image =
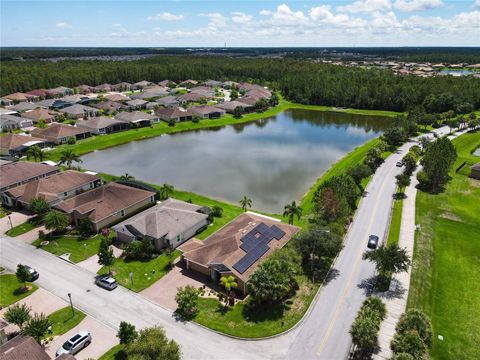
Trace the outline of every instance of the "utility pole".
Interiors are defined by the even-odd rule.
[[[72,312],[72,317],[76,316],[75,315],[74,309],[71,296],[71,293],[68,293],[68,295],[69,299]]]

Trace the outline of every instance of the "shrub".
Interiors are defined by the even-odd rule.
[[[194,315],[197,311],[196,306],[199,298],[200,290],[195,288],[190,285],[185,286],[177,288],[177,293],[175,297],[175,300],[177,304],[177,308],[176,312],[181,315],[185,317],[190,317]]]
[[[164,330],[159,327],[153,327],[140,330],[139,337],[124,349],[128,359],[152,359],[175,360],[180,360],[181,354],[179,345],[174,341],[167,338]]]
[[[402,333],[409,330],[415,330],[426,345],[428,347],[430,347],[432,343],[432,330],[430,321],[428,317],[425,313],[418,309],[410,309],[401,316],[396,328],[397,333]]]
[[[218,218],[222,217],[223,211],[223,210],[220,206],[216,205],[214,207],[213,205],[212,212],[214,217],[220,217]]]
[[[136,330],[134,325],[123,321],[121,321],[117,336],[119,339],[120,344],[128,344],[134,341],[138,336],[138,334]]]
[[[173,119],[169,119],[168,122],[168,126],[173,127],[176,125],[176,121]]]
[[[76,141],[75,137],[69,137],[67,143],[70,145],[72,145],[76,143]]]
[[[416,359],[421,359],[426,352],[428,348],[419,335],[417,331],[413,330],[408,330],[400,333],[396,333],[393,339],[391,344],[391,348],[394,353],[407,353]]]

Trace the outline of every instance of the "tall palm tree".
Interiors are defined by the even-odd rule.
[[[126,173],[120,177],[120,180],[134,180],[135,178],[127,173]]]
[[[246,212],[249,207],[251,208],[252,206],[252,200],[246,196],[244,196],[243,199],[239,200],[241,201],[239,202],[244,212]]]
[[[160,195],[162,199],[163,200],[164,200],[168,199],[171,194],[174,190],[174,187],[171,185],[166,183],[162,185],[162,186],[160,189]]]
[[[290,204],[285,205],[284,210],[283,216],[288,218],[288,223],[292,225],[294,221],[294,217],[297,216],[297,219],[300,220],[302,213],[302,208],[298,206],[297,206],[295,201],[294,201]]]
[[[388,277],[396,273],[407,271],[411,261],[409,256],[407,253],[405,248],[401,248],[396,244],[391,244],[387,246],[383,245],[374,250],[366,251],[363,255],[363,260],[368,260],[375,263],[376,269],[381,276]]]
[[[40,147],[36,145],[30,147],[29,148],[26,153],[27,155],[27,159],[33,158],[36,161],[43,161],[44,157],[44,154]]]
[[[68,149],[68,148],[61,151],[61,155],[59,164],[62,165],[62,164],[66,164],[67,168],[71,168],[73,162],[81,163],[82,161],[79,155],[75,154],[75,153],[72,149]]]

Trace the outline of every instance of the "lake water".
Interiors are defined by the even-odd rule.
[[[236,203],[245,195],[251,198],[255,209],[277,213],[281,213],[285,204],[300,199],[320,175],[352,149],[379,135],[389,124],[389,118],[354,115],[335,112],[324,112],[300,110],[290,110],[270,118],[248,123],[163,136],[134,142],[84,155],[82,166],[88,169],[118,175],[128,173],[137,179],[156,184],[170,183],[177,188]]]

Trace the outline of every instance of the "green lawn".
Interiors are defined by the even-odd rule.
[[[6,232],[6,234],[12,237],[16,237],[17,236],[28,232],[34,229],[38,226],[38,223],[31,219],[23,223],[12,228]]]
[[[70,148],[76,153],[80,155],[96,150],[103,149],[137,140],[145,139],[158,136],[164,134],[175,133],[200,129],[205,128],[222,126],[230,124],[249,122],[276,115],[279,113],[288,109],[303,109],[323,111],[335,111],[363,115],[396,116],[397,112],[371,110],[341,109],[325,106],[309,105],[297,104],[281,99],[279,105],[262,113],[251,113],[244,116],[240,119],[235,119],[230,113],[220,119],[210,120],[203,120],[198,123],[194,123],[190,121],[178,123],[173,127],[168,126],[166,122],[161,122],[150,127],[140,128],[112,134],[104,136],[95,136],[79,141],[73,145],[61,145],[52,150],[47,153],[48,158],[52,160],[59,160],[61,151],[66,148]]]
[[[101,235],[96,235],[88,239],[80,237],[67,235],[53,238],[47,238],[49,244],[45,246],[41,245],[42,240],[38,239],[32,244],[44,250],[56,255],[62,255],[66,253],[70,253],[70,261],[76,263],[84,260],[96,254],[98,250],[101,239]]]
[[[480,181],[471,179],[461,174],[451,172],[452,179],[442,194],[434,195],[418,191],[416,203],[416,221],[422,228],[416,234],[410,291],[407,306],[423,309],[431,317],[434,333],[431,355],[432,359],[480,359],[480,264],[479,260],[480,248]],[[454,140],[459,157],[452,169],[456,169],[464,160],[470,165],[479,161],[479,157],[472,156],[470,152],[480,145],[480,132],[472,134],[465,134]],[[443,335],[444,341],[438,340],[438,335]]]
[[[299,276],[297,280],[299,284],[299,289],[294,297],[288,300],[284,311],[277,305],[270,305],[261,311],[257,310],[251,313],[248,309],[249,300],[241,302],[230,308],[225,312],[217,299],[211,298],[201,298],[198,303],[197,308],[199,310],[194,320],[198,323],[223,333],[246,338],[256,338],[269,336],[277,334],[287,330],[296,324],[302,317],[308,308],[319,286],[318,284],[313,284],[304,276]]]
[[[107,352],[100,357],[99,360],[126,360],[126,358],[123,354],[122,350],[124,349],[124,345],[120,344],[118,345],[117,345],[112,348]]]
[[[135,292],[141,291],[150,286],[161,278],[169,271],[167,268],[168,262],[168,258],[164,253],[152,260],[146,261],[126,261],[123,259],[117,259],[111,269],[114,274],[114,277],[120,285],[124,286]],[[98,274],[108,274],[108,267],[104,267],[98,271]],[[175,258],[180,255],[180,251],[176,250],[174,253]],[[129,275],[131,271],[133,274],[133,287]]]
[[[39,288],[36,285],[29,283],[26,285],[32,288],[29,291],[25,292],[22,291],[23,283],[19,283],[15,275],[11,274],[0,275],[0,307],[5,307],[10,305],[22,299],[31,294]]]
[[[65,333],[76,326],[84,319],[86,315],[82,312],[74,308],[74,315],[72,315],[72,311],[70,306],[67,306],[49,315],[48,318],[52,325],[52,332],[51,336],[56,336],[61,335]]]
[[[399,237],[401,224],[402,214],[403,202],[403,198],[399,198],[394,200],[392,212],[391,223],[390,222],[389,232],[387,240],[387,244],[398,244]],[[405,189],[400,189],[397,193],[403,193]]]

